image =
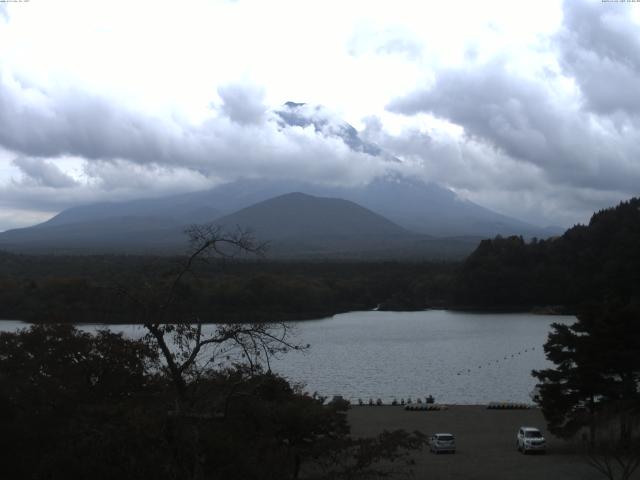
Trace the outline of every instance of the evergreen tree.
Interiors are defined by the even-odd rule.
[[[565,438],[572,437],[585,427],[589,427],[591,443],[595,440],[598,413],[605,409],[610,410],[614,407],[619,413],[619,421],[630,426],[620,429],[620,440],[630,439],[633,434],[631,420],[640,408],[640,309],[634,305],[611,305],[588,308],[578,315],[578,321],[570,326],[555,323],[544,348],[548,359],[555,364],[555,368],[534,371],[533,375],[540,381],[540,404],[551,432]]]

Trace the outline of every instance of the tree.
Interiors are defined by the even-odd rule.
[[[209,258],[228,259],[248,254],[262,255],[266,245],[257,243],[248,231],[240,229],[230,233],[215,225],[195,225],[186,230],[190,243],[190,252],[174,271],[161,273],[152,272],[153,278],[137,279],[135,285],[118,285],[117,290],[130,304],[140,322],[148,332],[147,339],[157,347],[177,393],[177,408],[183,408],[188,395],[189,382],[200,374],[202,367],[214,363],[216,352],[223,358],[230,357],[232,350],[239,351],[242,358],[250,365],[254,367],[265,361],[269,367],[269,357],[290,348],[299,349],[288,338],[288,326],[284,323],[216,324],[214,329],[203,330],[203,323],[210,324],[216,322],[215,311],[210,318],[201,319],[192,290],[198,282],[197,267]],[[217,347],[217,352],[205,351],[209,347]]]
[[[275,374],[247,365],[224,369],[205,368],[198,377],[188,381],[189,409],[177,413],[170,409],[176,391],[167,394],[172,379],[157,370],[157,355],[144,341],[127,339],[109,332],[87,333],[70,326],[46,325],[0,335],[0,417],[3,427],[0,448],[3,453],[3,474],[13,479],[129,478],[163,480],[191,477],[237,479],[296,479],[375,478],[391,471],[405,473],[409,463],[408,452],[424,445],[424,434],[399,432],[385,433],[376,438],[351,438],[345,412],[348,406],[345,402],[325,405],[319,399],[306,395]]]
[[[602,306],[594,306],[583,309],[575,323],[569,326],[555,323],[544,348],[548,359],[555,363],[555,368],[532,372],[534,376],[542,382],[538,386],[540,391],[539,402],[551,432],[565,438],[571,438],[582,432],[588,463],[610,478],[627,479],[640,464],[640,433],[639,429],[640,399],[640,310],[637,305],[611,302]]]
[[[551,432],[563,438],[570,438],[587,425],[590,429],[590,439],[595,439],[595,424],[593,420],[602,389],[600,370],[601,365],[595,355],[591,355],[590,338],[579,333],[581,327],[577,323],[570,326],[554,323],[544,348],[547,358],[555,364],[556,368],[532,372],[533,376],[542,382],[539,386],[539,402]]]
[[[161,457],[168,452],[163,442],[158,442],[158,436],[162,438],[162,417],[153,414],[164,404],[164,382],[156,375],[157,355],[145,342],[124,338],[121,334],[105,331],[89,334],[68,325],[35,325],[22,331],[0,333],[0,420],[3,430],[0,446],[3,456],[2,470],[6,478],[24,479],[55,478],[88,478],[101,479],[134,477],[149,478],[160,474]],[[153,442],[155,449],[147,448]]]
[[[167,438],[178,469],[178,475],[184,478],[203,478],[206,459],[204,437],[201,421],[210,417],[212,412],[202,410],[198,388],[200,378],[209,371],[216,360],[230,358],[234,353],[239,352],[242,363],[248,364],[251,371],[256,371],[264,361],[269,369],[269,358],[276,353],[299,347],[289,342],[287,324],[218,324],[205,330],[192,294],[193,283],[198,283],[197,266],[211,256],[226,259],[248,254],[262,254],[266,245],[256,242],[249,232],[240,228],[230,233],[215,225],[194,225],[186,231],[190,244],[190,251],[175,271],[139,282],[135,287],[119,285],[118,290],[131,304],[137,312],[139,320],[147,331],[146,339],[158,349],[164,369],[174,388],[174,407],[167,424]],[[205,319],[209,323],[216,322],[214,317]]]
[[[640,405],[623,402],[613,402],[598,412],[595,419],[599,434],[597,439],[584,445],[585,457],[588,464],[610,480],[628,480],[640,466]]]

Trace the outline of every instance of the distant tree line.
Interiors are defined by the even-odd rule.
[[[216,311],[216,321],[235,322],[297,320],[321,317],[347,311],[373,309],[413,310],[449,305],[456,264],[433,262],[277,262],[250,260],[229,262],[215,260],[198,265],[198,276],[187,279],[181,287],[182,302],[174,305],[176,316],[183,307],[200,312],[200,318],[211,319],[211,312]],[[59,257],[0,254],[0,318],[18,319],[33,322],[92,322],[121,323],[136,322],[134,309],[128,299],[119,296],[120,287],[144,284],[161,286],[168,281],[179,262],[177,257],[77,256]]]

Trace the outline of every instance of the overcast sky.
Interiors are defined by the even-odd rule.
[[[402,160],[393,169],[450,187],[460,195],[494,210],[542,225],[568,225],[588,221],[591,212],[640,193],[640,3],[584,0],[520,2],[508,1],[262,1],[98,1],[33,0],[0,4],[0,231],[43,221],[68,206],[99,201],[148,197],[203,189],[241,177],[301,178],[324,183],[349,185],[367,182],[390,167],[379,158],[352,151],[337,137],[309,128],[280,126],[272,111],[288,100],[323,105],[329,118],[349,121],[363,136]]]

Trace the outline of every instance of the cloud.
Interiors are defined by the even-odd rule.
[[[364,183],[390,169],[447,185],[477,202],[515,216],[545,214],[559,222],[639,192],[640,175],[640,28],[630,15],[632,5],[599,3],[577,0],[564,2],[561,18],[558,4],[522,14],[522,9],[487,4],[460,18],[458,7],[435,9],[427,20],[415,14],[413,7],[368,9],[364,16],[358,7],[320,8],[316,14],[339,19],[331,39],[309,33],[304,23],[292,25],[303,41],[291,42],[290,24],[279,30],[255,13],[255,6],[239,4],[217,11],[192,9],[179,43],[164,41],[175,12],[162,10],[161,21],[145,25],[146,42],[130,42],[127,34],[140,36],[139,23],[132,14],[117,40],[110,32],[121,31],[107,6],[93,21],[69,23],[65,36],[40,29],[36,14],[11,18],[0,68],[0,147],[12,152],[5,160],[0,155],[0,205],[49,209],[100,200],[124,199],[200,189],[240,177],[288,178],[345,185]],[[271,106],[286,101],[289,97],[331,105],[329,110],[310,104],[288,109]],[[340,110],[354,125],[367,113],[361,137],[333,111]],[[135,70],[140,58],[149,59],[143,76]],[[189,45],[199,53],[186,61],[183,53]],[[261,43],[245,33],[264,30]],[[9,10],[0,3],[0,27]],[[76,158],[73,171],[60,159]],[[79,32],[87,47],[75,49]],[[251,82],[232,83],[251,72]],[[209,66],[196,59],[211,58]],[[213,97],[211,110],[202,110]],[[210,18],[220,22],[212,30]],[[305,120],[294,121],[299,112]],[[496,17],[496,27],[487,26]]]
[[[498,59],[487,63],[459,69],[451,69],[438,72],[434,86],[417,90],[390,103],[387,108],[393,112],[411,115],[423,112],[442,118],[462,127],[469,138],[491,145],[510,157],[543,170],[548,181],[557,185],[606,190],[616,190],[633,193],[640,183],[640,165],[636,160],[640,154],[640,135],[637,129],[623,130],[609,118],[585,115],[579,109],[579,99],[566,92],[558,95],[558,85],[544,78],[526,78],[512,71],[504,60]]]
[[[409,128],[403,129],[400,133],[393,135],[387,132],[384,128],[384,124],[380,118],[374,115],[363,118],[364,128],[362,132],[362,137],[371,143],[379,145],[386,150],[406,159],[422,158],[426,152],[431,151],[434,145],[433,140],[428,132],[424,132],[418,128]]]
[[[0,187],[3,208],[31,208],[43,211],[57,210],[79,203],[149,197],[206,189],[222,182],[242,178],[286,178],[323,184],[350,185],[365,183],[387,169],[385,159],[351,148],[340,134],[344,126],[333,115],[323,115],[323,128],[317,130],[312,123],[305,125],[284,125],[279,116],[263,106],[260,89],[230,85],[220,90],[222,105],[213,108],[205,121],[195,124],[179,116],[159,117],[135,110],[106,96],[94,95],[84,90],[58,87],[46,89],[27,83],[0,69],[0,144],[15,160],[2,160],[19,172],[8,173],[16,178]],[[73,177],[59,160],[65,158],[75,158]]]
[[[79,157],[91,162],[125,161],[140,165],[155,165],[165,168],[177,167],[189,169],[207,177],[231,179],[241,176],[274,176],[309,179],[320,182],[349,183],[365,181],[380,172],[381,160],[351,149],[338,137],[303,126],[281,126],[275,116],[258,107],[260,95],[240,87],[229,86],[221,90],[223,105],[201,124],[193,124],[177,116],[161,118],[130,109],[106,97],[97,96],[74,89],[43,90],[22,83],[5,71],[0,74],[0,146],[27,157],[53,158],[65,155]],[[266,121],[256,123],[262,115]]]
[[[233,121],[239,124],[254,124],[259,123],[264,120],[267,109],[263,102],[265,94],[263,89],[255,86],[241,85],[231,85],[218,87],[218,93],[223,102],[221,108],[224,113]]]
[[[375,156],[382,156],[387,160],[395,161],[385,154],[374,144],[364,142],[356,129],[324,106],[292,102],[288,102],[275,111],[277,123],[283,128],[296,127],[313,127],[316,133],[321,135],[325,138],[330,138],[342,142],[355,152],[360,152]]]
[[[591,213],[604,207],[614,205],[630,195],[621,192],[566,185],[559,188],[557,184],[550,182],[544,169],[536,165],[515,159],[484,141],[436,128],[423,129],[415,127],[405,128],[398,132],[389,133],[378,117],[370,117],[365,120],[364,138],[396,153],[403,161],[404,172],[428,182],[435,182],[453,189],[460,196],[497,211],[541,226],[556,225],[567,227],[579,222],[588,222]]]
[[[376,52],[380,54],[402,54],[413,60],[420,58],[422,54],[422,45],[421,43],[410,38],[402,37],[393,37],[381,44],[376,48]]]
[[[640,182],[640,82],[640,29],[624,5],[609,6],[581,0],[564,2],[561,29],[549,40],[543,55],[522,69],[525,52],[518,58],[504,53],[487,59],[468,58],[463,65],[435,71],[432,81],[390,101],[386,110],[403,116],[435,118],[462,129],[462,135],[447,133],[447,129],[405,129],[394,135],[386,133],[381,123],[371,119],[365,124],[367,138],[411,161],[425,176],[442,183],[484,205],[540,223],[546,217],[564,224],[587,220],[589,212],[638,194]]]
[[[0,208],[0,224],[3,230],[7,229],[19,228],[33,225],[47,220],[57,212],[51,211],[35,210],[16,208]],[[0,207],[4,206],[0,201]]]
[[[423,42],[404,29],[391,27],[381,29],[367,24],[361,24],[354,32],[348,42],[347,48],[350,55],[357,56],[373,53],[380,55],[398,55],[403,56],[412,61],[420,59],[423,52]]]
[[[565,73],[575,79],[583,93],[586,106],[589,110],[601,114],[612,114],[618,112],[634,115],[640,115],[640,34],[640,24],[631,17],[631,5],[617,4],[609,5],[582,0],[564,1],[563,9],[564,17],[563,27],[555,38],[555,44],[558,50],[560,63]]]
[[[23,157],[19,157],[13,160],[13,164],[18,167],[25,176],[28,182],[33,182],[38,185],[47,187],[58,188],[66,188],[79,185],[74,179],[60,170],[56,165],[49,161],[38,158]]]
[[[155,196],[190,191],[204,190],[211,187],[215,182],[210,178],[194,170],[178,167],[165,167],[155,164],[137,164],[124,160],[103,161],[98,160],[90,162],[86,162],[84,166],[83,171],[88,183],[96,190],[107,192],[112,196],[116,195],[126,198],[136,198],[142,192],[147,196]]]

